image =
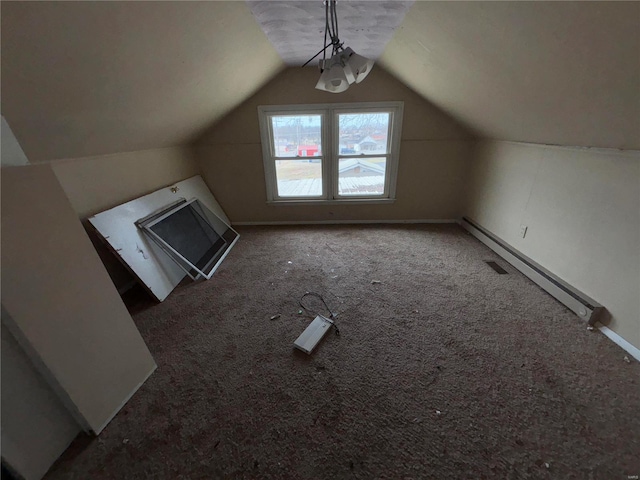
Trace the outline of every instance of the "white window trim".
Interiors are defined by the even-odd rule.
[[[267,203],[274,205],[288,205],[367,204],[393,203],[395,201],[401,137],[404,102],[392,102],[343,103],[319,104],[258,106],[258,110],[267,196]],[[387,112],[391,113],[390,132],[389,139],[390,143],[389,154],[376,154],[375,157],[387,156],[384,194],[375,196],[357,195],[339,196],[338,191],[338,158],[362,158],[362,155],[340,155],[339,151],[337,114],[368,112]],[[322,179],[323,195],[318,197],[278,197],[277,180],[275,169],[275,156],[271,150],[271,122],[267,119],[273,115],[292,115],[290,114],[311,115],[322,115],[322,155],[311,157],[299,157],[306,159],[320,158],[322,162]]]

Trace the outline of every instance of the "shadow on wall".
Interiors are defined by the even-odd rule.
[[[334,94],[314,89],[320,71],[314,67],[291,67],[283,71],[258,92],[221,120],[210,126],[193,139],[192,147],[204,179],[232,222],[331,221],[365,220],[369,221],[446,220],[457,218],[461,213],[460,202],[464,178],[468,170],[474,133],[460,122],[414,92],[377,64],[370,75],[361,83],[340,94]],[[275,207],[267,204],[260,131],[257,107],[261,105],[275,105],[379,102],[402,101],[404,105],[396,200],[391,204],[284,206]]]
[[[194,145],[217,143],[260,143],[260,135],[256,109],[258,105],[276,105],[396,101],[401,100],[405,102],[405,121],[403,125],[403,139],[437,138],[442,139],[469,139],[478,137],[477,132],[460,120],[427,100],[411,89],[377,63],[368,77],[361,84],[355,84],[348,90],[339,94],[334,94],[314,89],[320,74],[319,69],[315,66],[287,68],[277,75],[261,89],[228,114],[210,125],[193,136],[190,143]],[[240,119],[245,127],[239,129]],[[408,125],[407,119],[413,120],[412,124]]]
[[[132,273],[119,261],[117,257],[103,241],[99,238],[94,229],[90,224],[87,219],[83,219],[82,224],[89,238],[116,288],[121,295],[135,284],[136,280]]]

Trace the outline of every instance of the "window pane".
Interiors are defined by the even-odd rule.
[[[343,155],[370,154],[384,154],[388,153],[389,147],[388,134],[390,118],[390,113],[356,113],[354,114],[339,114],[339,153]]]
[[[210,223],[200,216],[191,205],[178,210],[149,228],[190,262],[201,270],[216,253],[227,243],[213,228]]]
[[[338,177],[339,195],[383,195],[386,172],[386,157],[366,158],[355,158],[339,159],[339,172]]]
[[[278,195],[282,197],[301,197],[322,196],[322,164],[320,159],[313,159],[311,160],[275,160],[277,181]]]
[[[289,115],[285,116],[271,116],[272,127],[274,155],[278,157],[315,156],[321,156],[321,125],[322,119],[321,115]]]

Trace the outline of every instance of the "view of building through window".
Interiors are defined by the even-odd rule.
[[[271,116],[272,126],[274,151],[275,157],[309,157],[322,155],[322,134],[321,136],[322,119],[321,115],[293,115],[289,116]]]
[[[358,158],[339,158],[338,179],[338,187],[339,195],[382,195],[384,192],[384,187],[386,167],[386,158],[383,157],[362,159]]]
[[[383,195],[387,168],[387,157],[390,152],[388,137],[389,133],[390,113],[370,112],[372,113],[358,113],[338,114],[338,144],[336,153],[338,154],[338,195],[358,196]],[[323,195],[322,182],[322,115],[279,115],[271,117],[272,139],[278,194],[282,197],[311,197]]]
[[[288,115],[271,117],[272,124],[274,157],[276,157],[275,165],[277,181],[278,195],[282,197],[322,196],[322,115]],[[281,159],[284,157],[313,157],[305,160]]]
[[[389,153],[389,142],[388,137],[390,117],[390,113],[353,113],[353,114],[338,114],[339,157],[338,174],[338,189],[339,195],[383,195],[386,173],[386,156],[381,156]]]

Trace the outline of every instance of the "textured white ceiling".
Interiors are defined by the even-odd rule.
[[[292,66],[298,66],[303,64],[324,46],[325,7],[322,0],[293,1],[247,0],[250,10],[268,38],[286,64]],[[386,45],[392,37],[396,28],[401,24],[407,11],[414,2],[402,0],[386,1],[345,1],[337,2],[337,10],[340,40],[359,54],[369,58],[376,59],[381,55]]]

